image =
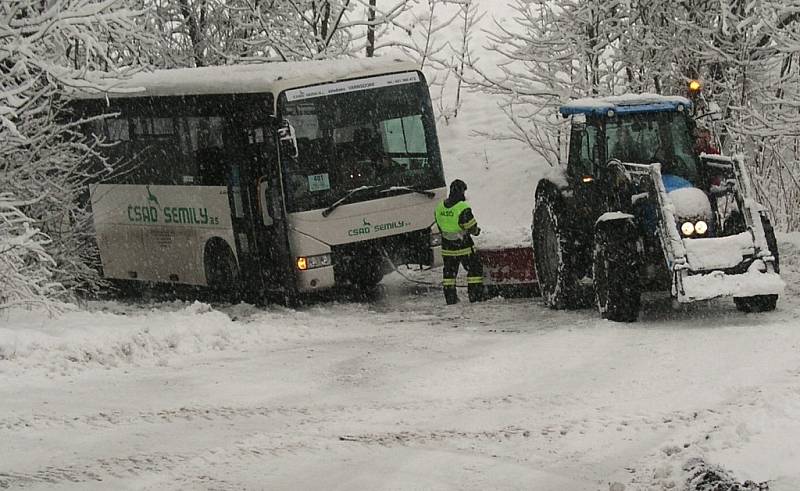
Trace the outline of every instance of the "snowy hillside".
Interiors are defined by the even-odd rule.
[[[471,95],[465,102],[461,115],[449,125],[440,125],[439,129],[447,181],[457,178],[464,180],[468,185],[467,197],[484,232],[476,241],[478,246],[510,245],[530,242],[531,224],[534,193],[538,178],[549,168],[542,158],[520,143],[491,140],[474,134],[475,129],[503,128],[508,124],[506,118],[496,107],[497,101],[487,96]]]

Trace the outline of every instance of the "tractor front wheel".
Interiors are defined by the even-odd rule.
[[[632,226],[627,224],[620,226],[606,226],[598,229],[595,234],[593,253],[593,280],[596,305],[603,318],[619,322],[633,322],[637,320],[641,305],[641,285],[640,270],[641,260]]]
[[[776,309],[778,297],[777,293],[770,295],[761,295],[749,297],[735,297],[734,300],[737,310],[744,312],[751,313],[772,311]],[[774,229],[768,217],[762,216],[761,219],[766,241],[771,255],[774,257],[774,268],[776,273],[780,272],[779,254]]]
[[[772,295],[761,295],[749,297],[734,297],[734,302],[738,311],[751,313],[772,311],[776,309],[778,297],[777,293]]]

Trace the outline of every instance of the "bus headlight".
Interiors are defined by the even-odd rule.
[[[430,247],[436,247],[441,245],[441,239],[442,241],[441,233],[431,233],[430,236]]]
[[[330,253],[312,256],[306,256],[298,257],[296,261],[297,269],[303,271],[332,265],[332,257]]]
[[[688,222],[684,222],[681,226],[681,232],[682,232],[684,236],[691,236],[695,231],[695,227],[693,223],[686,221]]]

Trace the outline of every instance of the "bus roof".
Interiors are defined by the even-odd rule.
[[[692,104],[689,99],[678,96],[664,96],[656,94],[645,93],[643,94],[626,94],[626,95],[576,99],[560,107],[559,112],[564,116],[576,114],[590,114],[604,116],[611,110],[616,114],[635,113],[678,111],[684,109],[690,109]]]
[[[419,70],[417,64],[396,59],[378,58],[362,58],[358,59],[265,63],[157,70],[146,72],[139,72],[126,79],[106,79],[100,89],[76,93],[75,97],[84,99],[222,94],[271,92],[276,95],[287,89],[343,80],[393,73]]]

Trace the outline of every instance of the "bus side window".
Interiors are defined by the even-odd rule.
[[[199,148],[195,156],[199,181],[199,185],[208,186],[223,186],[227,185],[226,172],[224,161],[224,150],[218,147]]]

